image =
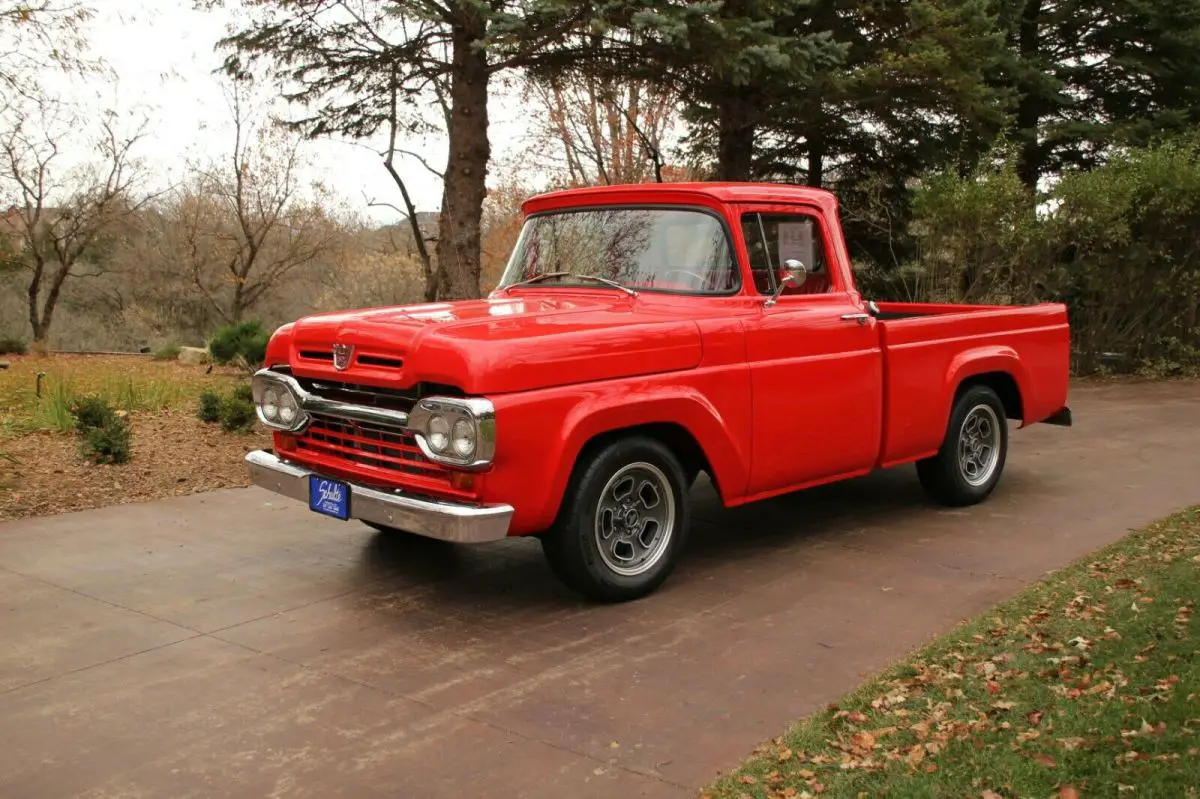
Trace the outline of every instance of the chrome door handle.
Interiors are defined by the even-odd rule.
[[[865,325],[871,316],[867,313],[856,313],[854,314],[845,314],[840,317],[844,321],[856,321],[861,325]]]

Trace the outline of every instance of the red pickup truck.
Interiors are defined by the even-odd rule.
[[[1069,327],[1064,305],[1017,307],[872,303],[856,290],[833,194],[783,185],[701,183],[599,187],[544,194],[526,201],[523,229],[497,289],[486,299],[318,314],[281,327],[270,340],[265,367],[252,380],[259,420],[274,431],[274,448],[247,456],[254,482],[335,518],[457,542],[483,542],[523,535],[537,535],[554,572],[573,589],[596,600],[619,601],[642,597],[662,584],[678,559],[688,533],[688,488],[705,471],[727,507],[914,462],[923,487],[940,502],[963,507],[990,495],[1004,470],[1010,422],[1068,425]]]

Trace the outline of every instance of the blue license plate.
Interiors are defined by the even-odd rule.
[[[309,501],[310,509],[319,513],[343,520],[348,520],[350,512],[350,488],[346,483],[310,474],[309,483]]]

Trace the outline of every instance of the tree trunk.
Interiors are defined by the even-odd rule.
[[[1033,66],[1040,52],[1040,22],[1043,0],[1026,0],[1022,10],[1017,39],[1017,44],[1025,76],[1017,80],[1020,97],[1015,122],[1017,136],[1021,146],[1018,163],[1018,174],[1027,188],[1036,189],[1043,165],[1043,152],[1038,140],[1040,123],[1043,115],[1043,98],[1039,95],[1035,82],[1042,77],[1039,72],[1035,77]]]
[[[490,154],[488,135],[488,67],[485,53],[476,47],[486,34],[486,21],[481,15],[464,10],[452,30],[453,66],[450,85],[451,115],[448,127],[449,151],[436,252],[437,264],[438,299],[476,298],[480,296],[482,207],[486,194],[486,172]]]
[[[29,317],[35,344],[45,344],[63,286],[70,271],[70,265],[61,265],[52,273],[48,290],[43,298],[40,293],[45,275],[44,266],[39,264],[35,271],[35,275],[28,288],[28,303]]]
[[[723,98],[718,109],[718,161],[715,179],[722,181],[749,181],[751,176],[754,148],[755,126],[749,103],[742,96],[731,95]]]
[[[822,120],[819,115],[815,115],[809,130],[808,141],[808,156],[807,185],[811,187],[822,188],[824,180],[826,152],[827,148],[824,133],[821,128]]]
[[[242,320],[245,311],[244,288],[244,284],[239,282],[235,285],[230,310],[229,320],[231,324],[239,324]]]
[[[42,343],[45,339],[47,332],[42,324],[40,310],[40,288],[43,275],[44,266],[40,261],[35,264],[34,273],[29,285],[27,294],[28,298],[28,316],[35,343]]]

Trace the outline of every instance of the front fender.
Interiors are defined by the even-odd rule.
[[[738,404],[723,406],[723,394],[701,386],[662,385],[655,379],[620,385],[577,387],[497,399],[497,463],[486,481],[489,498],[502,496],[517,509],[512,528],[515,533],[534,532],[549,528],[557,514],[577,459],[589,441],[603,434],[651,424],[675,424],[690,434],[703,451],[723,496],[740,496],[745,492],[749,477],[749,412]],[[554,434],[538,448],[520,445],[536,439],[536,431],[550,431]]]
[[[595,397],[576,406],[565,421],[565,444],[561,455],[564,464],[574,464],[584,446],[595,437],[613,431],[651,424],[675,424],[687,431],[703,450],[719,484],[737,495],[741,495],[749,481],[748,452],[742,450],[730,436],[730,429],[738,425],[723,416],[721,411],[707,396],[694,389],[681,389],[676,393],[664,394],[651,391],[627,393],[618,397]]]

